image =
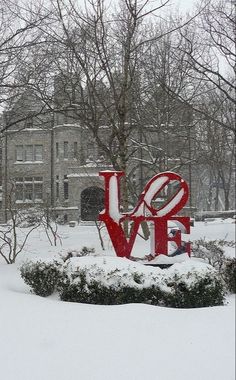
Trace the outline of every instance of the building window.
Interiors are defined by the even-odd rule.
[[[68,141],[64,142],[64,159],[67,159],[68,157],[68,142],[66,142]]]
[[[15,197],[17,202],[27,202],[42,201],[43,199],[43,177],[19,177],[15,179],[16,185]]]
[[[21,201],[25,200],[24,199],[23,184],[18,183],[17,185],[16,183],[16,196],[15,194],[16,200]]]
[[[59,156],[59,144],[57,141],[56,146],[56,157],[58,160]]]
[[[68,110],[65,110],[64,113],[64,124],[67,124],[68,122]]]
[[[34,200],[37,201],[38,201],[43,199],[43,184],[41,183],[34,183]]]
[[[86,162],[85,151],[83,147],[84,146],[81,146],[80,151],[80,165],[84,165]]]
[[[34,154],[35,161],[43,161],[43,145],[35,145],[35,149]]]
[[[133,172],[132,177],[132,182],[134,186],[135,186],[137,182],[136,178],[136,174],[137,173]]]
[[[98,161],[103,162],[105,161],[104,154],[104,152],[102,148],[98,147]]]
[[[90,161],[94,161],[94,158],[95,148],[93,143],[88,143],[87,146],[87,160]]]
[[[33,201],[33,183],[27,183],[25,184],[24,199],[26,201]]]
[[[25,128],[28,128],[29,129],[33,127],[33,118],[34,117],[30,116],[25,120]]]
[[[26,145],[25,148],[25,161],[33,161],[33,145]]]
[[[57,175],[56,178],[56,199],[59,199],[59,175]]]
[[[75,142],[74,143],[73,149],[74,147],[73,152],[73,156],[76,160],[78,157],[78,144],[79,143]]]
[[[68,200],[68,194],[69,196],[68,192],[69,188],[68,190],[68,180],[67,175],[64,175],[64,199],[67,200]]]
[[[24,161],[24,149],[23,145],[20,145],[16,146],[16,161],[20,161],[20,162]]]
[[[38,161],[42,162],[43,160],[43,145],[17,145],[16,148],[16,161],[19,162],[29,162]]]

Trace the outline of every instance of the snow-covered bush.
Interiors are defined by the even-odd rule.
[[[102,304],[145,303],[170,307],[178,307],[187,308],[211,306],[224,304],[224,291],[223,284],[216,270],[209,265],[201,263],[193,264],[189,265],[185,264],[175,264],[170,269],[162,270],[158,268],[145,267],[142,264],[132,263],[125,259],[113,258],[93,258],[93,260],[86,258],[72,258],[64,265],[62,279],[59,283],[58,289],[61,299],[65,301],[90,303],[95,304]]]
[[[231,258],[233,259],[227,258],[222,269],[222,274],[228,290],[231,293],[236,293],[236,258]]]
[[[21,276],[26,284],[30,286],[35,294],[42,296],[48,296],[53,293],[60,278],[64,262],[68,260],[73,257],[81,257],[89,255],[94,254],[95,250],[96,249],[83,246],[81,250],[69,250],[60,253],[54,257],[54,260],[49,260],[45,261],[41,260],[32,261],[28,261],[23,264],[20,269]]]
[[[187,272],[176,271],[175,267],[167,281],[167,285],[171,288],[171,291],[165,295],[165,302],[166,306],[178,308],[189,308],[204,307],[220,305],[224,304],[224,284],[216,270],[212,267],[208,265],[204,265],[199,271],[199,268],[189,268]],[[178,265],[177,263],[174,267]]]
[[[23,228],[28,228],[40,224],[43,216],[43,210],[39,208],[35,207],[30,207],[30,208],[19,210],[17,214],[17,226]]]
[[[55,222],[59,225],[64,225],[68,223],[65,219],[63,215],[60,215],[56,217]]]
[[[45,297],[51,295],[54,291],[60,277],[60,263],[55,261],[45,261],[40,260],[36,261],[30,261],[26,262],[21,266],[20,271],[22,277],[26,284],[30,286],[35,294]]]
[[[201,239],[194,241],[192,245],[192,254],[194,257],[201,258],[205,260],[211,265],[216,268],[219,269],[221,268],[224,262],[225,256],[224,258],[223,242],[221,241],[216,240],[212,241],[208,241],[204,239]]]
[[[85,256],[94,255],[95,254],[95,250],[93,247],[89,247],[85,246],[80,249],[81,250],[76,249],[72,249],[60,252],[59,255],[59,259],[62,259],[64,262],[73,257],[81,257]]]
[[[203,259],[211,265],[218,270],[219,274],[224,280],[228,291],[235,293],[236,271],[236,259],[230,259],[225,255],[225,251],[226,247],[235,248],[235,241],[227,241],[223,239],[219,240],[208,241],[204,239],[201,239],[194,242],[192,246],[192,252],[193,256]]]
[[[26,283],[33,289],[34,293],[43,296],[49,296],[56,288],[62,301],[89,303],[93,304],[112,305],[130,303],[146,303],[168,307],[189,308],[222,305],[224,301],[224,287],[218,271],[211,266],[191,259],[183,263],[175,264],[170,268],[164,270],[147,266],[124,258],[112,257],[100,257],[82,256],[56,260],[48,262],[39,261],[26,263],[21,268],[21,275]]]
[[[161,294],[160,290],[158,286],[147,288],[140,288],[140,289],[130,286],[112,286],[112,285],[108,287],[101,284],[101,282],[95,280],[88,284],[84,283],[83,282],[85,274],[86,273],[80,272],[76,282],[70,283],[63,287],[61,287],[60,296],[61,300],[65,301],[76,302],[105,305],[115,305],[129,303],[149,303],[155,305],[161,304]]]
[[[60,297],[63,301],[80,302],[95,304],[111,305],[129,303],[146,303],[159,304],[161,292],[160,289],[160,280],[158,284],[157,277],[152,276],[149,278],[140,271],[136,271],[135,268],[130,267],[129,269],[121,268],[106,268],[106,262],[101,266],[101,262],[90,265],[86,267],[80,267],[80,261],[74,261],[74,263],[70,262],[63,272],[64,276],[58,287]],[[78,268],[74,271],[73,266],[78,262]]]

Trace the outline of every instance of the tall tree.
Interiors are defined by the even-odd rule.
[[[1,110],[11,109],[16,103],[20,96],[26,92],[30,87],[32,80],[36,80],[35,75],[31,72],[25,70],[25,66],[31,55],[32,58],[32,51],[44,43],[44,37],[41,30],[42,24],[47,22],[49,14],[43,7],[43,2],[35,4],[29,0],[25,2],[6,0],[2,0],[0,6],[0,104]],[[29,115],[23,115],[19,112],[12,121],[12,125],[22,119],[26,119]],[[10,121],[2,130],[11,126]]]
[[[218,89],[217,93],[227,99],[234,108],[236,104],[235,93],[235,77],[236,71],[235,60],[236,58],[235,45],[236,26],[235,1],[209,0],[211,1],[204,0],[204,6],[198,16],[194,19],[192,23],[179,31],[181,35],[182,40],[179,48],[186,54],[186,60],[193,71],[195,78],[190,78],[193,83],[198,86],[198,90],[195,94],[194,98],[190,101],[194,109],[199,112],[204,116],[226,129],[234,131],[234,126],[230,125],[223,120],[216,117],[205,106],[206,102],[205,100],[210,92]]]
[[[138,95],[139,73],[140,60],[145,48],[150,41],[145,34],[147,23],[151,16],[165,6],[168,2],[156,2],[154,7],[152,1],[122,0],[115,9],[106,7],[106,2],[102,0],[92,0],[87,2],[87,8],[83,11],[70,1],[56,0],[55,5],[60,28],[53,31],[53,36],[65,54],[63,64],[61,59],[58,67],[70,68],[73,80],[77,85],[77,97],[72,100],[71,105],[78,118],[92,133],[99,147],[103,150],[115,169],[127,171],[127,164],[130,158],[129,139],[136,127],[135,121],[135,109],[134,98]],[[109,129],[109,134],[105,142],[98,129],[105,122]],[[123,188],[124,208],[128,209],[127,187],[123,182]],[[172,32],[170,28],[166,33]],[[159,34],[156,38],[162,38]]]

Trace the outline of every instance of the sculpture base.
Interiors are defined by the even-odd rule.
[[[161,254],[155,257],[151,260],[147,260],[144,256],[144,258],[132,257],[131,255],[130,259],[133,261],[139,262],[144,265],[153,266],[157,266],[161,268],[166,268],[176,263],[181,263],[185,261],[190,259],[189,255],[187,253],[183,253],[176,256],[172,257],[165,255]]]

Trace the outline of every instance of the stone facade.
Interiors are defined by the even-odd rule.
[[[9,208],[9,196],[13,188],[11,200],[18,207],[23,207],[36,205],[50,209],[54,216],[64,218],[65,221],[81,219],[81,199],[83,191],[90,188],[94,191],[94,197],[102,186],[102,181],[98,175],[99,170],[108,169],[101,163],[95,163],[81,156],[81,151],[84,155],[84,144],[81,138],[82,134],[81,127],[76,125],[64,125],[62,126],[56,126],[51,129],[45,129],[27,128],[20,131],[9,130],[4,137],[2,150],[3,158],[2,162],[3,182],[2,215],[1,219],[4,219],[4,210]],[[84,160],[87,161],[82,165]]]
[[[16,207],[29,207],[37,205],[51,212],[54,216],[68,221],[73,220],[94,220],[103,203],[103,180],[99,178],[98,171],[112,169],[105,160],[91,133],[84,127],[74,121],[70,112],[43,112],[39,101],[30,93],[26,93],[14,106],[9,113],[5,113],[2,131],[2,163],[1,167],[2,185],[2,206],[0,216],[1,221],[6,221],[8,217],[7,213],[11,203]],[[141,131],[134,128],[130,140],[130,150],[133,151],[129,162],[130,192],[134,195],[130,201],[131,205],[135,204],[147,181],[158,172],[167,170],[170,165],[175,165],[180,150],[184,151],[188,142],[188,127],[186,130],[185,139],[181,138],[179,142],[164,133],[152,126],[143,126]],[[108,141],[109,133],[109,127],[103,126],[99,130],[104,142]],[[166,159],[165,148],[171,151],[172,163]],[[181,173],[188,182],[188,166]],[[144,143],[149,145],[149,150],[145,148]],[[181,129],[182,136],[185,128]],[[194,202],[192,199],[191,209]]]

